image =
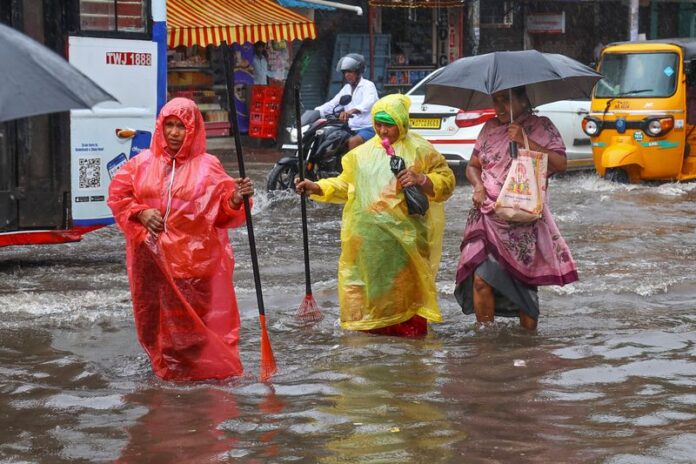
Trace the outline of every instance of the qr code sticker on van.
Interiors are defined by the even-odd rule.
[[[101,188],[101,158],[80,158],[78,163],[79,169],[79,188],[82,189]]]

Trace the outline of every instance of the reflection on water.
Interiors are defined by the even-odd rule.
[[[124,464],[148,462],[153,463],[192,462],[211,462],[234,451],[237,440],[233,434],[227,435],[222,427],[223,422],[234,419],[239,415],[234,395],[221,389],[211,388],[183,390],[171,390],[164,388],[137,391],[123,398],[133,408],[143,410],[142,414],[135,423],[127,428],[128,442],[116,462]]]
[[[405,340],[342,331],[338,326],[336,267],[339,250],[340,209],[330,205],[310,205],[313,292],[326,317],[315,325],[303,325],[292,318],[304,295],[299,202],[293,194],[258,195],[255,204],[255,223],[270,336],[280,371],[270,386],[258,382],[259,336],[253,280],[245,228],[231,232],[238,262],[235,277],[242,319],[241,350],[246,376],[226,383],[170,384],[155,379],[135,337],[124,260],[124,242],[119,232],[111,227],[88,235],[82,243],[0,250],[0,462],[64,463],[73,462],[164,462],[480,463],[693,463],[696,455],[696,329],[694,260],[696,256],[696,184],[620,186],[583,174],[554,179],[550,185],[552,209],[578,263],[581,281],[563,288],[541,288],[541,328],[535,336],[520,331],[515,321],[502,320],[489,330],[475,331],[472,316],[463,317],[451,295],[460,239],[472,190],[460,186],[447,205],[448,218],[442,264],[438,285],[445,323],[434,325],[426,340]],[[247,167],[259,184],[271,165],[259,163]]]

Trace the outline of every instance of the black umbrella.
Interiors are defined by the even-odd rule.
[[[0,122],[19,118],[80,108],[91,108],[99,102],[116,99],[105,91],[59,55],[22,33],[4,24],[0,24],[0,62],[4,64],[0,70]]]
[[[448,105],[462,109],[482,109],[491,107],[491,94],[524,85],[528,96],[533,106],[560,100],[590,98],[594,84],[603,77],[591,68],[563,55],[538,52],[534,49],[523,51],[506,51],[462,58],[444,67],[441,72],[426,83],[425,103]]]
[[[491,94],[524,85],[532,107],[559,100],[570,99],[590,98],[593,87],[603,76],[591,68],[563,55],[538,52],[534,50],[496,52],[459,59],[444,67],[442,71],[425,84],[426,90],[425,103],[448,105],[466,110],[491,108]],[[517,147],[510,147],[514,157]]]

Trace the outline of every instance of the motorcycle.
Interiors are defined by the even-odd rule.
[[[347,141],[353,135],[347,123],[340,120],[338,116],[343,108],[351,102],[351,96],[343,95],[331,115],[321,118],[318,110],[307,110],[301,117],[303,156],[306,168],[305,177],[313,181],[323,178],[336,176],[342,172],[341,158],[347,151]],[[296,144],[286,144],[281,148],[292,151],[292,155],[284,156],[275,164],[268,177],[267,184],[267,191],[293,189],[295,179],[299,172],[300,153]],[[297,134],[296,129],[290,129],[291,141],[297,141]]]

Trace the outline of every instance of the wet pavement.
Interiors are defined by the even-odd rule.
[[[279,370],[270,385],[258,382],[259,334],[251,266],[245,228],[231,231],[237,262],[235,280],[242,320],[241,354],[247,371],[244,377],[224,383],[169,384],[155,378],[135,337],[125,265],[123,237],[113,226],[87,235],[81,243],[0,249],[0,462],[17,463],[120,462],[124,463],[293,462],[322,463],[691,463],[696,462],[696,277],[693,272],[696,255],[696,184],[614,185],[583,172],[550,181],[552,211],[578,263],[581,281],[563,288],[547,287],[540,289],[542,314],[537,335],[520,332],[515,320],[500,320],[492,329],[476,331],[473,316],[463,316],[451,294],[460,241],[472,190],[461,185],[446,206],[447,226],[438,288],[445,323],[433,325],[425,340],[408,340],[342,331],[338,326],[336,266],[339,252],[340,206],[312,205],[309,210],[314,294],[326,317],[316,325],[302,325],[292,318],[304,295],[299,199],[287,191],[270,196],[261,190],[276,154],[268,149],[249,152],[247,171],[257,183],[254,220],[270,335]],[[231,174],[237,175],[233,156],[220,155]]]

